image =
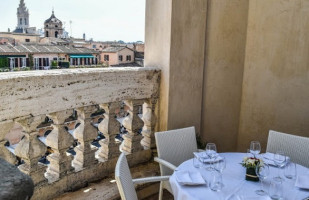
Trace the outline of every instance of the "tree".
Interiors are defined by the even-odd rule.
[[[34,69],[34,65],[33,54],[29,54],[29,66],[32,71]]]

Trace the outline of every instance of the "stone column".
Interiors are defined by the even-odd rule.
[[[73,111],[71,110],[65,110],[67,111],[62,111],[49,114],[48,116],[52,119],[54,123],[52,132],[47,136],[46,141],[46,145],[52,148],[53,153],[48,156],[50,163],[46,173],[45,174],[49,181],[49,182],[53,182],[64,176],[67,172],[72,170],[71,163],[73,158],[70,156],[66,156],[66,152],[69,148],[69,147],[73,145],[74,139],[67,131],[65,128],[66,125],[64,124],[65,120],[72,115]]]
[[[155,143],[154,136],[156,121],[155,111],[157,100],[155,99],[149,99],[148,101],[147,99],[143,105],[143,117],[142,117],[144,124],[142,131],[143,138],[141,142],[141,143],[144,148],[145,149],[149,149],[153,147],[155,147]]]
[[[127,129],[128,133],[127,134],[123,136],[124,140],[121,145],[122,152],[123,151],[127,153],[132,153],[138,151],[143,150],[143,146],[141,144],[142,137],[141,133],[139,136],[138,132],[143,126],[143,121],[139,118],[138,114],[139,106],[143,104],[145,100],[128,100],[126,101],[125,102],[126,106],[128,106],[128,111],[129,115],[125,118],[123,122],[123,126]]]
[[[73,166],[75,169],[75,171],[79,171],[86,167],[90,166],[96,163],[95,154],[96,149],[91,147],[91,142],[95,139],[97,138],[97,129],[90,123],[92,122],[91,115],[93,113],[97,110],[95,106],[85,106],[87,107],[83,107],[76,109],[76,110],[78,114],[78,121],[82,124],[76,128],[74,132],[74,136],[78,141],[80,144],[74,148],[76,155],[74,158],[73,162]]]
[[[7,141],[5,139],[5,135],[12,129],[14,122],[11,120],[6,120],[8,121],[4,121],[0,122],[0,158],[2,158],[8,162],[14,165],[16,163],[16,159],[15,155],[10,152],[5,146],[5,144]]]
[[[119,144],[115,143],[115,137],[119,132],[120,127],[120,123],[118,121],[115,117],[115,110],[120,107],[120,103],[118,102],[115,102],[111,103],[101,104],[100,107],[105,110],[104,118],[98,127],[99,131],[102,132],[105,137],[105,139],[104,140],[100,140],[99,142],[101,146],[99,150],[98,157],[99,155],[99,161],[103,162],[115,157],[118,157],[120,153],[119,148]]]
[[[20,124],[23,128],[23,132],[25,137],[19,142],[15,150],[15,154],[22,159],[25,163],[18,167],[23,173],[30,175],[33,180],[34,184],[36,185],[45,180],[44,174],[46,167],[42,164],[38,163],[38,160],[45,154],[46,150],[46,146],[42,142],[38,140],[37,136],[38,134],[37,130],[37,126],[43,122],[45,118],[45,115],[35,116],[36,117],[29,116],[17,119],[16,122]]]

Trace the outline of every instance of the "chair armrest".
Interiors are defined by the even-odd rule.
[[[177,167],[169,162],[164,160],[157,157],[156,158],[155,156],[154,161],[158,162],[158,163],[163,165],[167,167],[172,170],[175,170]]]
[[[134,184],[148,183],[153,182],[157,182],[170,180],[169,179],[170,176],[155,176],[157,177],[152,177],[142,178],[134,179],[132,180]]]

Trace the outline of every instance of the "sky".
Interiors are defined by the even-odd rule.
[[[54,7],[55,16],[63,22],[66,30],[71,36],[70,25],[70,21],[72,21],[72,36],[78,38],[82,38],[84,32],[86,35],[86,39],[92,38],[96,41],[115,41],[122,40],[126,42],[144,41],[145,23],[145,0],[24,0],[27,8],[28,8],[30,16],[29,22],[31,27],[43,28],[44,22],[47,19],[51,16],[52,10]],[[16,27],[17,23],[17,18],[16,13],[20,0],[0,0],[0,32],[6,32],[10,28],[12,32]]]

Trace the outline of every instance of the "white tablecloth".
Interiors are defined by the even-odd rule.
[[[246,181],[245,179],[246,169],[240,165],[243,159],[247,155],[244,153],[221,153],[226,159],[227,164],[226,168],[223,173],[223,180],[224,186],[220,192],[216,192],[211,190],[207,185],[191,186],[181,185],[177,182],[176,178],[175,173],[170,177],[170,182],[174,195],[174,200],[207,200],[205,199],[214,200],[226,200],[231,194],[235,194],[240,195],[245,199],[260,199],[258,195],[254,192],[260,188],[260,183],[258,182]],[[283,183],[283,195],[285,200],[301,200],[309,196],[309,190],[301,190],[295,187],[295,180],[290,180],[285,178],[285,180]],[[193,158],[181,164],[176,170],[199,171],[204,178],[206,178],[207,182],[210,183],[211,172],[203,168],[196,169],[193,165]],[[278,169],[274,167],[270,167],[270,177],[264,181],[264,187],[268,190],[270,181],[273,177],[277,175],[277,171]],[[309,169],[299,165],[297,165],[297,171],[298,175],[302,175],[309,174]],[[281,176],[284,177],[283,171],[281,168]]]

